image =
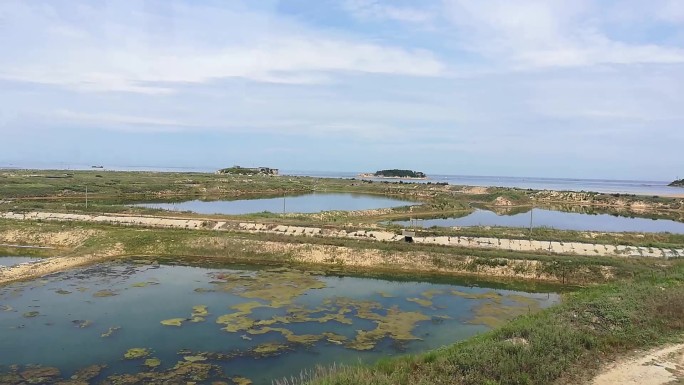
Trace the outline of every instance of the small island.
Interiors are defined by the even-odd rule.
[[[370,178],[385,178],[408,179],[425,179],[428,177],[422,172],[410,170],[392,169],[387,170],[379,170],[374,173],[370,173],[360,174],[359,177]]]
[[[679,179],[681,180],[677,180],[669,184],[669,186],[676,187],[684,187],[684,179]]]
[[[277,176],[280,170],[267,167],[257,167],[253,168],[237,166],[221,169],[216,172],[216,174],[244,175],[262,175]]]

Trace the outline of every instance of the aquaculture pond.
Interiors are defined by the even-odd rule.
[[[36,281],[13,284],[0,289],[0,338],[3,352],[0,356],[0,384],[15,384],[31,382],[68,384],[72,383],[141,384],[158,381],[172,383],[224,381],[229,384],[271,384],[272,380],[298,374],[317,365],[350,364],[373,361],[382,357],[425,351],[475,335],[518,315],[533,312],[556,303],[560,297],[553,293],[534,293],[441,282],[417,282],[330,276],[288,269],[255,270],[247,268],[205,268],[150,264],[110,263],[53,275]]]
[[[235,215],[264,212],[281,213],[313,213],[336,210],[345,211],[390,208],[416,204],[416,202],[396,199],[378,195],[343,193],[312,193],[303,195],[279,197],[274,198],[206,201],[197,200],[178,202],[150,203],[134,204],[137,206],[175,211],[189,211],[202,214],[224,214]]]
[[[529,227],[532,220],[532,227],[544,227],[565,230],[590,231],[621,232],[666,232],[684,234],[684,223],[671,220],[619,216],[607,214],[591,214],[556,211],[536,208],[528,212],[511,215],[501,215],[485,210],[477,210],[466,216],[458,217],[427,219],[415,221],[396,221],[392,223],[404,226],[411,226],[415,225],[426,228],[435,226],[446,227],[492,226],[513,227]]]

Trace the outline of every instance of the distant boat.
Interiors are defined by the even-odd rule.
[[[105,167],[101,165],[94,165],[92,166],[91,167],[91,168],[96,169],[102,169]]]

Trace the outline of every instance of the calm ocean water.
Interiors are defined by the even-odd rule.
[[[587,191],[605,193],[613,193],[647,195],[661,195],[665,196],[676,195],[684,195],[684,188],[673,187],[667,186],[671,181],[648,181],[626,180],[591,179],[550,178],[528,177],[469,176],[461,175],[429,175],[428,180],[404,180],[408,182],[435,183],[444,182],[454,185],[479,186],[486,187],[511,187],[524,189],[570,191]],[[341,178],[358,178],[359,173],[349,172],[294,172],[284,172],[288,175]]]
[[[525,177],[481,176],[453,175],[429,175],[429,179],[425,180],[406,180],[406,182],[431,183],[439,182],[454,185],[460,185],[490,187],[509,187],[526,189],[568,191],[587,191],[605,193],[671,196],[676,195],[684,195],[684,188],[666,186],[672,181],[621,180],[599,179],[555,178]],[[144,166],[114,166],[104,165],[103,171],[109,170],[122,171],[192,172],[215,172],[217,168],[201,167],[166,167]],[[281,170],[282,175],[319,177],[324,178],[358,178],[359,172],[300,171],[294,170]],[[0,164],[0,168],[45,169],[86,170],[92,170],[91,165],[59,164],[54,165],[28,164],[17,165],[12,164]]]

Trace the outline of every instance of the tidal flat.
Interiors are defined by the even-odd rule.
[[[0,334],[4,350],[14,354],[0,356],[0,382],[10,384],[39,380],[43,383],[74,383],[134,384],[158,381],[221,381],[239,383],[270,384],[273,379],[295,375],[319,365],[370,363],[383,357],[422,352],[456,342],[486,331],[518,315],[534,312],[559,302],[559,295],[551,292],[536,293],[466,285],[457,282],[401,281],[351,277],[327,276],[321,273],[287,269],[258,269],[246,266],[211,268],[149,263],[111,262],[51,275],[38,280],[13,284],[0,288]]]

